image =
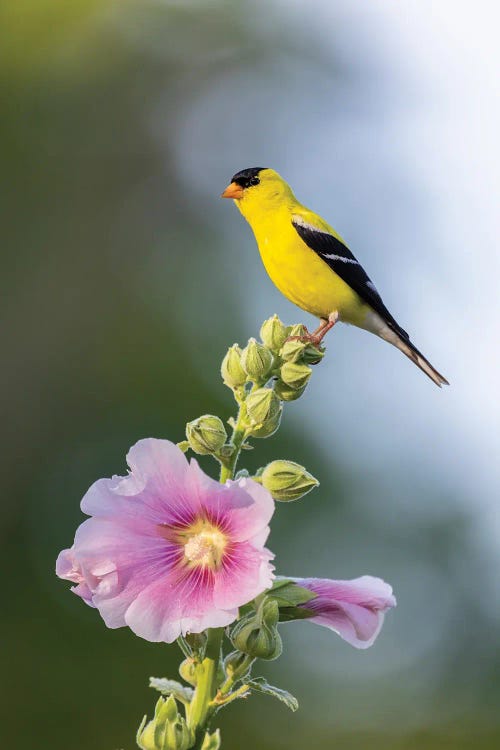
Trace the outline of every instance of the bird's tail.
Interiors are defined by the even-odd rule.
[[[388,340],[401,351],[421,369],[439,388],[444,384],[449,386],[449,383],[433,366],[421,353],[408,338],[404,338],[396,333]]]
[[[398,325],[394,318],[387,312],[385,319],[380,315],[373,311],[367,318],[364,327],[384,340],[390,343],[400,350],[412,361],[440,388],[443,384],[449,385],[449,382],[431,364],[414,345],[410,340],[408,333]]]

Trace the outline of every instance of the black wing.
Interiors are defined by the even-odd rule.
[[[385,306],[373,283],[355,257],[343,242],[327,232],[322,231],[307,224],[299,217],[295,217],[291,220],[293,226],[303,241],[345,282],[386,321],[389,326],[405,339],[409,339],[409,335],[397,323]]]

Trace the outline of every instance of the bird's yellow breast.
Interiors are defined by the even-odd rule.
[[[272,281],[287,298],[301,308],[319,318],[327,318],[332,312],[338,312],[340,319],[358,326],[362,326],[370,309],[352,289],[311,249],[302,240],[292,224],[290,210],[284,210],[258,217],[247,217],[253,229],[263,263]]]

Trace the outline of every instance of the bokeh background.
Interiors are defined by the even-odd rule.
[[[294,716],[270,699],[255,697],[220,716],[225,748],[276,750],[300,748],[483,749],[499,746],[499,416],[499,179],[498,16],[495,2],[340,0],[183,1],[151,0],[4,0],[0,5],[2,217],[2,546],[2,748],[132,750],[135,729],[156,698],[147,685],[149,675],[174,675],[177,648],[145,643],[126,630],[111,631],[54,577],[54,559],[82,519],[78,501],[95,478],[124,472],[127,447],[145,435],[182,440],[185,421],[207,412],[230,416],[232,399],[219,380],[218,367],[227,345],[256,334],[262,320],[277,311],[287,322],[314,322],[282,299],[264,273],[250,231],[231,204],[218,198],[233,172],[252,165],[274,166],[292,183],[300,200],[323,214],[342,232],[381,290],[390,309],[453,386],[440,392],[396,350],[356,329],[336,328],[306,396],[286,409],[282,431],[246,457],[251,470],[278,455],[303,462],[323,483],[301,503],[277,508],[271,542],[281,573],[349,578],[370,572],[392,582],[399,600],[373,650],[359,653],[325,630],[301,622],[284,628],[285,656],[265,669],[269,680],[297,694],[302,708]]]

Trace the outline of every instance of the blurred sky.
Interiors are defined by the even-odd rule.
[[[498,11],[495,3],[336,0],[166,1],[21,0],[0,3],[0,73],[4,92],[0,137],[5,177],[2,324],[2,416],[7,438],[3,454],[2,556],[8,605],[2,622],[8,678],[3,697],[5,746],[67,748],[67,732],[75,728],[72,748],[132,746],[133,729],[153,701],[145,684],[149,674],[171,671],[177,655],[139,641],[126,631],[110,631],[53,577],[54,558],[82,520],[77,502],[95,478],[123,472],[125,450],[136,440],[150,435],[181,439],[185,421],[208,411],[228,417],[232,405],[217,376],[226,345],[256,335],[262,320],[277,311],[286,322],[315,322],[282,298],[265,274],[250,230],[232,204],[218,198],[233,173],[250,165],[274,166],[292,184],[299,199],[338,228],[372,277],[392,313],[452,385],[440,391],[397,350],[360,330],[339,325],[327,338],[327,355],[315,372],[305,397],[287,407],[281,433],[245,457],[251,469],[278,455],[306,463],[322,485],[302,503],[278,507],[271,539],[281,573],[349,578],[371,572],[392,582],[399,601],[374,649],[359,654],[307,622],[284,628],[286,656],[265,668],[268,678],[298,694],[302,710],[292,718],[264,701],[236,707],[223,721],[227,747],[391,748],[495,747],[498,743],[499,565],[499,398],[498,213],[500,150]],[[45,681],[30,723],[21,720],[25,690],[34,673]],[[68,673],[79,689],[67,690]]]

